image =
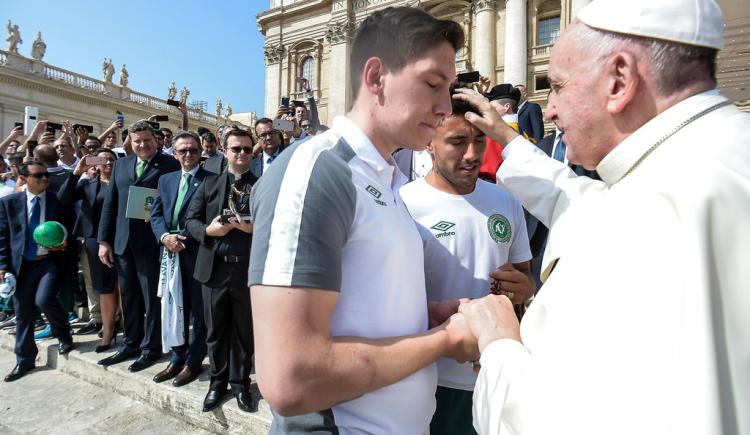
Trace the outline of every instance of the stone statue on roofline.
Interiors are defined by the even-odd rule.
[[[36,39],[32,42],[32,50],[31,55],[33,59],[41,61],[46,53],[46,44],[43,40],[41,36],[41,32],[38,32]]]

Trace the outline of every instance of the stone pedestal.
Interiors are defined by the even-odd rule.
[[[475,15],[476,31],[474,60],[474,65],[481,75],[494,80],[495,62],[495,0],[480,0],[473,3],[473,11]]]
[[[31,71],[33,74],[37,74],[41,76],[45,74],[44,73],[45,64],[43,61],[39,60],[32,59],[31,62]]]
[[[520,84],[526,84],[527,78],[527,19],[526,0],[506,0],[505,47],[504,82],[515,85]]]

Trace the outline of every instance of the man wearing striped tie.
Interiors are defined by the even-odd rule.
[[[183,300],[182,304],[184,316],[184,341],[182,345],[172,347],[170,361],[167,367],[153,378],[154,382],[162,382],[174,378],[173,385],[182,386],[194,380],[202,370],[202,362],[207,353],[206,338],[206,329],[204,321],[201,284],[193,278],[198,246],[198,242],[187,234],[185,223],[188,209],[193,195],[208,174],[199,164],[201,153],[200,139],[196,134],[189,132],[181,132],[174,139],[173,154],[181,166],[181,170],[167,174],[160,178],[158,184],[158,197],[151,212],[151,228],[165,250],[171,253],[179,253],[179,267]],[[193,326],[192,342],[189,342],[189,329],[191,317]],[[162,328],[168,328],[162,317]]]

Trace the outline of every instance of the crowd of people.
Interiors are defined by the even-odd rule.
[[[61,355],[75,348],[73,335],[100,334],[95,353],[112,352],[98,363],[107,366],[134,359],[127,368],[134,373],[153,365],[166,352],[170,353],[168,365],[154,377],[154,383],[170,380],[176,387],[192,382],[203,370],[204,358],[210,356],[210,392],[205,401],[206,412],[218,406],[221,396],[215,394],[230,385],[240,408],[248,412],[256,407],[249,392],[250,363],[253,351],[249,296],[246,283],[252,224],[232,216],[220,222],[235,194],[251,187],[283,149],[326,128],[319,123],[313,97],[306,82],[301,82],[309,97],[306,105],[280,106],[275,119],[261,118],[251,127],[223,124],[214,132],[200,126],[195,133],[189,130],[186,107],[181,103],[182,129],[176,133],[154,121],[157,115],[133,123],[126,129],[121,118],[96,137],[85,126],[41,120],[24,136],[24,125],[16,125],[0,146],[3,182],[0,188],[0,277],[5,284],[0,303],[0,326],[16,336],[16,365],[4,381],[15,381],[35,368],[37,348],[33,341],[56,337]],[[64,243],[53,247],[40,246],[34,238],[34,230],[49,220],[61,223],[67,231]],[[148,215],[139,219],[128,214],[133,186],[156,191]],[[85,305],[88,321],[73,333],[70,324],[80,323],[76,304]],[[276,119],[288,121],[289,130],[280,130],[273,125]],[[166,265],[171,265],[179,278],[163,276]],[[170,309],[179,310],[180,318],[169,317]]]
[[[549,68],[550,90],[544,117],[558,127],[545,136],[540,106],[530,102],[524,84],[457,83],[454,54],[465,44],[462,26],[407,6],[374,11],[360,25],[351,47],[350,74],[353,108],[322,127],[307,83],[308,102],[283,103],[274,119],[260,118],[250,130],[231,125],[192,133],[184,116],[181,132],[160,128],[147,119],[131,124],[117,148],[119,121],[97,138],[64,123],[62,135],[46,131],[43,120],[22,143],[20,126],[0,146],[9,163],[0,205],[0,273],[16,276],[15,295],[3,301],[4,324],[15,326],[17,365],[4,380],[13,382],[35,368],[34,330],[46,324],[62,355],[75,348],[69,323],[79,267],[84,272],[91,321],[78,333],[102,332],[97,352],[116,350],[98,363],[106,366],[133,360],[128,370],[143,371],[169,352],[169,362],[152,380],[182,386],[196,379],[208,354],[210,381],[202,410],[216,409],[230,387],[241,410],[254,410],[249,377],[254,362],[259,389],[273,411],[272,433],[514,434],[687,433],[747,433],[750,428],[750,325],[743,310],[748,306],[746,252],[750,230],[736,223],[750,218],[750,119],[716,91],[715,59],[723,44],[721,11],[713,0],[663,2],[596,0],[582,10],[554,46]],[[52,219],[69,227],[67,242],[47,248],[34,243],[33,228]],[[132,217],[133,188],[154,189],[156,199],[145,218]]]

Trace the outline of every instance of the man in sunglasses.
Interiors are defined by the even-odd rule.
[[[158,180],[158,196],[151,213],[151,228],[165,250],[171,253],[179,253],[179,269],[181,277],[183,319],[177,319],[183,323],[183,344],[171,347],[171,355],[169,365],[152,379],[158,383],[174,378],[173,385],[178,387],[193,381],[202,370],[202,362],[206,355],[206,331],[204,322],[201,286],[193,277],[198,247],[196,240],[190,237],[185,230],[185,222],[190,202],[196,191],[209,172],[200,167],[201,148],[199,136],[190,132],[181,132],[176,137],[172,148],[173,155],[181,165],[181,170],[164,175]],[[172,328],[162,312],[162,330],[166,331]],[[189,341],[189,328],[191,316],[193,321],[193,329],[192,342]],[[162,304],[167,295],[162,293]]]
[[[54,194],[47,195],[50,175],[45,166],[36,162],[28,162],[20,166],[20,180],[26,184],[26,190],[5,197],[0,200],[0,280],[5,280],[7,274],[12,274],[17,278],[16,289],[13,298],[17,327],[15,351],[17,364],[4,380],[10,382],[18,379],[35,368],[35,359],[38,352],[34,340],[34,305],[38,306],[47,318],[51,326],[53,336],[59,340],[59,354],[66,354],[73,349],[72,337],[66,315],[57,298],[58,287],[57,282],[58,268],[67,243],[51,248],[45,248],[34,242],[33,233],[36,227],[48,221],[56,221],[66,226],[68,216]]]
[[[210,362],[210,386],[204,401],[203,411],[209,411],[219,406],[229,384],[236,397],[238,406],[241,410],[249,412],[255,408],[255,403],[249,392],[250,380],[249,376],[254,346],[247,277],[253,226],[251,222],[242,220],[241,214],[249,213],[249,191],[258,179],[250,170],[253,148],[252,140],[248,131],[236,129],[226,131],[223,140],[227,162],[227,170],[220,174],[207,176],[196,192],[189,208],[186,224],[188,235],[200,243],[198,250],[194,277],[203,284],[203,302],[205,307],[208,351]]]
[[[256,177],[260,177],[281,152],[283,149],[283,133],[273,128],[273,121],[268,118],[262,118],[255,122],[255,131],[263,150],[263,151],[254,158],[252,162],[252,172]]]

